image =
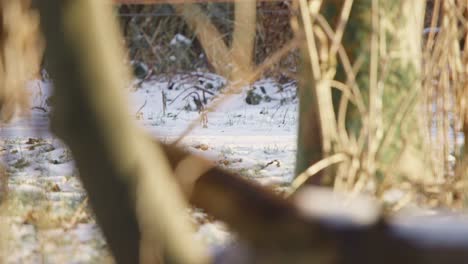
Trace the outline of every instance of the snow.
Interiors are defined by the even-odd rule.
[[[285,92],[278,92],[274,83],[271,79],[269,83],[261,82],[268,94],[272,94],[272,101],[256,105],[247,105],[245,101],[248,87],[244,88],[241,93],[232,95],[214,112],[208,114],[208,128],[198,128],[189,135],[195,137],[236,137],[243,136],[239,141],[252,139],[253,137],[257,140],[263,137],[267,141],[274,142],[276,136],[282,136],[295,137],[297,107],[296,103],[282,103],[281,98],[291,97],[290,89]],[[196,77],[195,84],[193,78],[166,81],[160,80],[146,82],[138,89],[132,93],[132,110],[146,129],[159,137],[176,138],[189,125],[192,120],[196,119],[199,115],[194,102],[194,98],[202,100],[206,99],[209,103],[213,98],[211,93],[218,94],[225,81],[219,77],[208,81]],[[163,110],[163,97],[166,98],[167,106],[166,111]],[[170,91],[171,82],[177,82]],[[203,88],[207,92],[197,90]],[[253,88],[261,85],[254,84]],[[203,85],[197,84],[203,81]]]
[[[191,150],[206,156],[229,168],[243,170],[249,176],[266,185],[284,184],[291,180],[295,155],[297,120],[297,100],[295,96],[295,82],[280,84],[272,79],[263,79],[247,87],[243,87],[238,93],[226,95],[222,92],[227,80],[215,74],[200,72],[193,72],[189,74],[178,74],[171,76],[161,76],[142,83],[140,87],[128,89],[130,101],[130,114],[143,129],[164,142],[175,141],[193,121],[197,119],[204,110],[200,108],[200,101],[206,106],[223,96],[228,98],[213,112],[207,114],[207,127],[199,125],[181,142]],[[28,88],[31,93],[32,114],[28,117],[18,118],[1,128],[0,135],[3,139],[12,141],[6,144],[9,154],[5,158],[14,175],[57,176],[68,176],[76,174],[71,154],[49,131],[49,114],[51,110],[49,102],[53,87],[48,82],[31,81]],[[262,101],[255,104],[246,104],[246,98],[253,93]],[[44,138],[42,143],[27,142],[29,138]],[[203,143],[209,147],[202,151],[192,147]],[[185,41],[182,35],[176,35],[175,40]],[[23,148],[32,148],[25,152]]]
[[[0,219],[10,230],[10,251],[5,263],[38,262],[43,259],[48,263],[64,263],[64,259],[79,263],[100,262],[110,256],[104,241],[87,205],[79,223],[69,229],[69,222],[85,199],[86,195],[80,181],[70,152],[63,143],[52,135],[49,129],[50,101],[52,86],[49,82],[31,81],[28,86],[31,96],[32,111],[29,116],[18,117],[0,128],[2,159],[8,169],[10,177],[8,182],[11,207]],[[198,126],[181,141],[186,149],[214,160],[220,166],[237,171],[249,178],[267,186],[280,186],[288,183],[292,177],[295,155],[297,112],[294,83],[280,84],[271,79],[264,79],[231,95],[214,113],[208,113],[207,127]],[[140,87],[129,87],[126,91],[129,95],[129,114],[141,128],[164,142],[171,142],[177,139],[184,131],[203,111],[195,99],[208,104],[222,97],[226,80],[215,74],[199,72],[187,74],[178,74],[171,76],[162,76],[143,82]],[[196,221],[197,231],[195,238],[212,249],[232,241],[232,235],[221,222],[209,220],[205,213],[196,212],[190,214]],[[245,102],[250,90],[255,92],[262,102],[251,106]],[[176,36],[176,41],[188,44],[182,36]],[[50,219],[43,228],[43,217]]]
[[[184,45],[189,46],[193,43],[192,42],[190,39],[183,35],[179,33],[178,32],[171,40],[169,44],[172,46],[177,45]]]
[[[279,83],[272,79],[263,79],[232,94],[224,95],[226,80],[212,73],[194,72],[188,74],[177,74],[170,76],[161,76],[145,81],[138,87],[130,87],[124,91],[129,94],[129,114],[139,126],[153,136],[167,143],[177,140],[191,123],[199,117],[212,102],[228,97],[214,112],[208,113],[206,127],[199,123],[182,141],[186,149],[214,160],[219,166],[238,171],[242,175],[263,185],[279,188],[288,184],[292,180],[296,150],[296,139],[298,107],[295,82]],[[91,216],[87,218],[68,231],[58,226],[44,230],[25,223],[24,217],[34,210],[52,208],[49,218],[70,219],[85,199],[86,195],[81,184],[70,152],[49,130],[50,98],[53,89],[49,82],[31,81],[28,87],[31,94],[32,111],[30,117],[19,117],[0,128],[0,136],[3,140],[1,154],[11,177],[8,183],[11,194],[15,195],[15,212],[7,218],[0,217],[0,224],[6,220],[16,244],[7,263],[33,262],[40,259],[41,255],[51,255],[46,263],[61,263],[65,256],[76,262],[88,262],[92,260],[98,263],[109,255],[103,238]],[[195,238],[212,247],[232,242],[232,237],[222,223],[207,220],[207,216],[201,212],[190,212],[198,227]],[[384,200],[390,203],[398,201],[405,193],[398,189],[391,189],[384,194]],[[174,37],[173,42],[189,44],[183,35]],[[91,214],[86,206],[85,211]],[[39,253],[40,246],[43,253]]]
[[[240,93],[227,95],[228,99],[215,111],[207,115],[208,122],[205,128],[199,125],[182,141],[185,146],[193,146],[201,143],[210,147],[207,151],[198,152],[212,159],[227,161],[229,168],[238,169],[245,169],[246,173],[266,185],[287,183],[292,178],[296,139],[297,121],[297,102],[295,98],[295,84],[290,84],[285,88],[271,79],[266,79],[258,82],[249,87],[244,87]],[[171,80],[157,79],[145,83],[138,89],[132,92],[132,111],[138,119],[142,127],[165,142],[175,141],[184,131],[200,114],[197,110],[193,99],[206,97],[208,104],[222,96],[223,87],[226,83],[225,79],[212,74],[203,75],[199,73],[195,73],[189,76],[176,76]],[[248,92],[252,89],[263,95],[269,95],[268,101],[263,101],[257,105],[250,105],[245,102]],[[275,160],[282,161],[278,164],[262,167]],[[164,110],[163,106],[164,96],[168,106]],[[272,178],[264,179],[267,175]]]

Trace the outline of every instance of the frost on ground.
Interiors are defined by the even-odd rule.
[[[19,118],[1,128],[1,156],[9,175],[8,184],[8,194],[1,193],[8,199],[0,209],[0,259],[8,263],[107,263],[112,261],[104,240],[96,224],[86,199],[86,195],[79,181],[71,154],[65,146],[48,131],[51,87],[48,83],[36,81],[29,85],[33,106],[30,118]],[[239,172],[249,178],[278,190],[287,185],[292,177],[295,154],[297,110],[297,100],[295,96],[295,82],[281,83],[266,78],[232,96],[216,111],[207,115],[207,122],[201,124],[182,141],[188,150],[205,156],[216,161],[219,165]],[[194,73],[154,79],[140,83],[130,90],[130,114],[146,131],[168,143],[178,138],[189,124],[204,112],[207,104],[219,98],[223,91],[225,80],[215,74]],[[232,240],[225,226],[196,208],[189,212],[198,231],[195,238],[212,247],[220,246]]]

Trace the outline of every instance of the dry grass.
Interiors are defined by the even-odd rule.
[[[174,9],[169,5],[149,5],[145,6],[123,5],[119,9],[120,19],[125,38],[129,49],[129,57],[134,60],[143,62],[150,66],[156,74],[162,73],[167,74],[197,70],[214,70],[204,51],[204,46],[196,36],[190,25],[182,17],[178,16]],[[293,39],[293,33],[289,22],[291,15],[290,5],[286,2],[262,2],[257,5],[257,19],[255,28],[256,34],[255,38],[254,63],[260,64],[285,44]],[[226,46],[233,42],[233,36],[236,25],[235,18],[235,7],[233,3],[204,3],[197,5],[210,20],[219,33],[219,38]],[[295,74],[298,60],[298,53],[291,52],[281,62],[271,67],[265,74],[277,78],[288,77]],[[192,41],[192,46],[173,46],[168,44],[177,34],[182,34]],[[210,40],[209,46],[213,45],[214,40]],[[240,27],[240,31],[242,35],[245,30]]]
[[[129,56],[132,60],[144,62],[157,74],[162,73],[171,73],[183,71],[191,71],[200,68],[208,68],[207,59],[198,57],[202,52],[201,48],[188,26],[181,17],[177,16],[173,10],[169,5],[139,6],[131,6],[122,6],[119,8],[120,20],[126,43],[128,47]],[[185,36],[193,42],[193,46],[183,45],[169,45],[171,41],[177,34],[181,34]]]
[[[427,135],[430,146],[433,167],[431,168],[437,182],[443,185],[438,188],[441,198],[445,204],[451,205],[462,199],[466,201],[465,193],[468,174],[463,149],[464,142],[456,135],[463,132],[464,126],[468,117],[468,82],[466,48],[463,54],[463,38],[466,42],[468,5],[467,1],[443,1],[435,0],[430,28],[437,29],[426,32],[426,39],[423,56],[423,92],[426,108],[424,119],[427,125],[433,128],[432,133]]]
[[[408,34],[417,37],[424,36],[419,57],[408,54],[408,59],[419,59],[416,64],[421,66],[421,76],[414,87],[393,102],[392,109],[383,108],[384,93],[381,87],[388,75],[379,70],[379,65],[393,52],[385,46],[379,31],[371,37],[369,80],[369,99],[365,99],[356,80],[362,65],[360,60],[351,61],[342,42],[353,0],[344,1],[340,21],[333,29],[319,12],[321,1],[315,1],[315,5],[309,5],[306,0],[299,0],[298,17],[306,22],[304,32],[295,32],[299,35],[294,39],[288,18],[293,19],[292,28],[299,23],[289,16],[283,20],[271,15],[258,15],[255,61],[258,65],[251,72],[243,74],[244,82],[231,82],[223,94],[207,108],[199,120],[195,120],[183,134],[181,138],[198,125],[207,112],[214,111],[231,94],[238,91],[245,83],[251,83],[265,74],[280,75],[294,73],[298,55],[294,53],[299,41],[307,41],[315,80],[320,90],[321,122],[324,136],[324,149],[327,156],[300,175],[292,185],[295,190],[310,176],[333,165],[337,165],[334,189],[340,192],[360,193],[369,192],[382,200],[387,190],[399,189],[405,194],[390,207],[394,212],[409,203],[433,207],[442,205],[454,208],[465,208],[467,204],[468,158],[466,143],[460,141],[454,134],[468,131],[468,66],[467,44],[460,41],[467,36],[467,1],[434,1],[429,18],[430,28],[438,28],[424,33],[415,29]],[[123,19],[127,42],[131,43],[130,56],[135,59],[144,61],[157,72],[175,72],[209,67],[209,62],[199,57],[204,47],[196,39],[195,35],[182,19],[174,15],[160,18],[142,17]],[[25,95],[17,87],[27,80],[27,75],[36,70],[32,65],[13,65],[17,62],[31,62],[30,57],[36,62],[39,51],[35,48],[21,54],[9,54],[16,49],[11,46],[39,42],[36,38],[37,22],[33,15],[25,20],[30,22],[29,26],[16,28],[23,23],[3,23],[3,32],[19,31],[25,39],[5,38],[3,33],[0,45],[4,64],[0,64],[0,74],[7,77],[0,85],[0,100],[4,119],[10,118],[17,105],[24,106]],[[37,226],[67,228],[76,224],[83,217],[89,220],[84,205],[63,217],[55,216],[50,211],[33,209],[18,211],[18,204],[11,201],[0,208],[0,216],[7,214],[19,216]],[[401,150],[390,162],[382,160],[382,154],[392,148],[397,137],[404,144],[414,140],[421,135],[419,147],[427,154],[423,157],[430,167],[420,169],[416,163],[410,163],[403,177],[395,172],[396,164],[403,165],[405,160],[411,160],[421,154]],[[354,137],[346,129],[346,112],[350,104],[358,110],[363,126],[360,134]],[[228,15],[224,22],[219,16],[214,20],[225,44],[231,41],[234,16]],[[182,33],[193,41],[193,47],[178,47],[185,52],[174,61],[170,55],[181,51],[167,44],[178,33]],[[330,62],[331,58],[341,62],[345,70],[348,82],[344,83],[334,80],[337,65]],[[374,5],[372,15],[373,26],[378,27],[387,21],[378,12],[379,6]],[[336,113],[330,93],[331,89],[337,89],[344,95]],[[131,12],[156,12],[162,6],[139,9],[129,6]],[[270,6],[271,9],[290,10],[289,6]],[[415,131],[416,126],[411,126],[413,121],[421,125],[422,131]],[[205,5],[202,10],[219,10],[214,6]],[[5,246],[0,238],[0,260]],[[6,8],[13,2],[5,0],[0,7]],[[412,111],[418,111],[417,120],[411,119]],[[12,10],[23,16],[23,10],[16,7]],[[0,229],[6,230],[5,223],[0,220]],[[229,11],[233,9],[232,5],[224,8]],[[272,34],[282,31],[287,34]],[[263,5],[276,5],[271,2]]]
[[[244,81],[251,82],[265,74],[272,76],[294,76],[297,65],[297,55],[293,38],[293,29],[297,24],[294,13],[305,22],[304,32],[295,31],[299,36],[304,34],[307,42],[315,80],[319,88],[321,120],[326,158],[305,172],[292,184],[295,189],[317,172],[337,163],[335,187],[337,191],[357,193],[369,192],[382,199],[387,190],[400,189],[406,194],[393,208],[401,208],[404,203],[412,202],[423,205],[460,207],[465,205],[464,194],[467,164],[463,162],[463,142],[452,134],[463,131],[467,113],[467,55],[461,52],[460,41],[467,34],[466,5],[465,1],[429,1],[425,15],[421,13],[406,31],[397,32],[395,18],[383,16],[379,11],[385,3],[381,2],[372,7],[372,25],[377,33],[371,35],[368,87],[360,87],[356,77],[362,72],[363,60],[351,60],[343,39],[353,2],[349,0],[343,2],[339,21],[333,28],[320,13],[322,0],[310,5],[305,0],[296,2],[298,6],[282,3],[262,3],[258,8],[270,11],[286,11],[286,16],[257,12],[255,62],[260,64],[252,74],[244,75]],[[420,73],[413,86],[389,103],[385,99],[388,90],[393,89],[398,93],[398,89],[386,84],[391,75],[383,69],[392,63],[396,52],[400,52],[398,60],[404,63],[413,63]],[[234,24],[233,3],[227,4],[209,4],[201,6],[204,12],[213,15],[210,11],[217,12],[223,16],[215,15],[211,19],[225,44],[232,42]],[[186,26],[178,26],[185,23],[172,17],[153,20],[163,24],[164,19],[173,21],[166,24],[179,29],[167,31],[166,43],[177,32],[182,32],[193,39],[196,46],[190,50],[200,54],[207,44],[200,43]],[[242,83],[231,82],[224,95],[207,107],[200,118],[192,122],[177,142],[195,128],[207,112],[214,111],[230,94],[241,88]],[[350,107],[356,108],[363,126],[358,136],[352,136],[346,128],[347,112]],[[403,41],[387,47],[385,34],[393,34],[403,40],[421,42],[421,49],[402,49]],[[339,60],[345,71],[347,83],[340,82],[333,78],[338,66],[333,62]],[[339,90],[343,95],[336,112],[330,94],[331,89]],[[405,2],[400,10],[414,10],[419,7]],[[428,28],[439,28],[435,31],[422,32],[422,22]],[[145,19],[138,27],[143,28],[152,19]],[[393,153],[390,162],[386,156],[389,151]],[[401,147],[413,142],[415,147]],[[212,61],[224,59],[213,57]],[[156,33],[165,31],[157,28]],[[155,46],[169,46],[161,43]],[[362,90],[369,91],[365,96]],[[200,60],[192,56],[195,62]],[[414,111],[418,112],[415,118]]]
[[[388,73],[381,70],[394,59],[397,51],[387,44],[383,31],[388,30],[390,35],[401,36],[399,46],[406,43],[402,40],[418,42],[423,34],[422,27],[409,27],[407,32],[400,28],[391,26],[392,21],[378,11],[383,2],[373,1],[372,12],[372,26],[375,32],[371,35],[368,98],[366,102],[360,91],[363,87],[357,87],[356,78],[360,71],[359,60],[353,66],[344,49],[345,43],[341,44],[341,38],[346,27],[349,9],[353,4],[352,0],[344,1],[340,21],[334,30],[318,11],[322,1],[314,1],[315,5],[307,5],[306,0],[301,0],[300,3],[301,17],[304,22],[314,77],[317,84],[325,152],[328,157],[311,167],[296,179],[292,188],[296,188],[320,170],[337,163],[335,186],[336,191],[356,193],[369,192],[381,198],[387,190],[396,189],[402,190],[405,194],[392,209],[400,209],[404,204],[413,203],[424,206],[436,206],[463,207],[467,204],[465,196],[467,175],[466,165],[463,161],[463,142],[453,134],[462,132],[467,113],[467,101],[468,96],[466,57],[461,51],[460,42],[467,35],[466,1],[435,1],[429,10],[434,13],[426,16],[432,18],[432,28],[438,28],[436,34],[434,30],[424,35],[422,50],[399,50],[404,52],[403,60],[412,60],[416,67],[422,65],[420,77],[408,91],[400,93],[400,97],[389,105],[384,103]],[[349,103],[358,109],[363,126],[359,135],[355,138],[345,128],[346,108]],[[337,54],[346,72],[348,83],[340,83],[334,80],[334,76],[326,73],[336,72],[336,66],[327,62]],[[340,90],[343,94],[338,113],[334,111],[329,93],[331,88]],[[399,144],[397,155],[389,162],[384,159],[382,154],[393,150],[395,144]],[[417,6],[411,6],[406,3],[399,10],[416,10]],[[421,150],[411,149],[406,145],[413,145]],[[416,161],[415,157],[421,157],[422,161]],[[429,170],[424,164],[430,164]]]

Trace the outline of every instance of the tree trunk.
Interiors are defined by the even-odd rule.
[[[229,79],[231,75],[233,67],[236,66],[230,55],[230,49],[223,40],[222,35],[209,19],[209,18],[197,4],[193,3],[187,3],[185,4],[179,4],[173,5],[176,11],[186,22],[195,33],[199,42],[203,48],[209,62],[213,67],[217,74]]]
[[[244,74],[251,72],[254,60],[254,52],[256,32],[256,1],[235,1],[235,12],[234,31],[232,36],[231,55],[238,63],[239,69],[235,69],[233,73],[232,79],[237,80],[242,79]]]
[[[313,164],[319,161],[324,157],[322,145],[322,135],[318,103],[315,88],[315,82],[312,77],[310,63],[308,59],[308,51],[305,43],[301,43],[301,73],[299,79],[298,95],[299,97],[299,119],[296,163],[295,176],[300,174]],[[313,176],[312,183],[318,185],[322,184],[323,177],[321,172],[317,175]]]

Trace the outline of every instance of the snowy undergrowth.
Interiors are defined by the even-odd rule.
[[[258,82],[249,87],[244,87],[240,93],[227,95],[228,99],[215,111],[208,114],[206,128],[201,124],[184,139],[183,143],[193,150],[217,161],[222,165],[232,169],[240,170],[245,175],[256,179],[265,184],[278,183],[286,183],[291,180],[295,155],[296,132],[297,126],[297,108],[294,83],[280,84],[269,78]],[[169,142],[178,138],[189,124],[200,115],[196,107],[196,101],[200,98],[208,103],[224,95],[222,87],[225,81],[218,76],[210,74],[200,76],[193,75],[147,82],[133,92],[132,100],[133,112],[143,126],[149,131],[163,140]]]
[[[111,262],[107,248],[86,200],[86,195],[79,181],[71,154],[65,146],[48,131],[51,88],[48,83],[36,81],[29,84],[32,101],[32,115],[28,118],[19,118],[1,128],[1,156],[9,173],[7,202],[1,210],[0,223],[2,230],[9,230],[8,234],[1,234],[8,239],[6,245],[0,245],[0,260],[3,252],[7,252],[6,263],[29,263],[33,262],[54,263],[102,263]],[[187,149],[216,161],[221,166],[235,171],[262,184],[279,188],[288,184],[292,177],[295,153],[297,117],[297,106],[294,83],[280,84],[269,78],[258,82],[236,94],[230,95],[228,100],[217,111],[208,114],[208,121],[203,128],[201,124],[182,141]],[[141,127],[164,142],[176,140],[187,126],[200,115],[200,108],[222,96],[225,80],[215,74],[199,73],[168,77],[164,76],[143,83],[129,90],[130,114]],[[224,224],[213,220],[201,211],[194,209],[190,211],[194,224],[199,227],[196,238],[210,246],[220,245],[232,240]]]

